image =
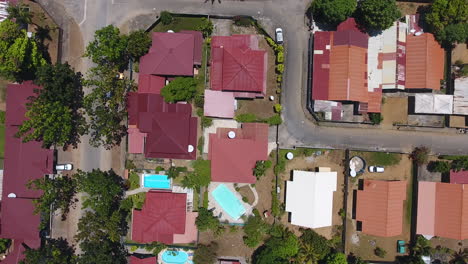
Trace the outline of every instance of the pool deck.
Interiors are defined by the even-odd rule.
[[[224,184],[239,200],[244,206],[246,210],[245,216],[252,215],[253,206],[254,207],[258,201],[258,195],[255,189],[251,188],[255,196],[255,202],[251,205],[242,201],[242,196],[236,191],[233,183],[212,182],[208,187],[209,195],[209,200],[208,209],[214,208],[213,212],[214,216],[218,217],[220,222],[225,222],[226,220],[230,223],[237,224],[244,224],[244,219],[240,218],[236,220],[231,217],[228,213],[223,210],[212,195],[212,191],[217,188],[220,184]],[[238,188],[244,186],[249,184],[238,184]]]

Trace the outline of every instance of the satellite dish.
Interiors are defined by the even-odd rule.
[[[15,193],[10,193],[10,195],[9,193],[7,197],[10,198],[16,198],[17,197]]]
[[[228,134],[228,138],[232,139],[236,137],[236,133],[233,131],[229,131]]]
[[[357,175],[356,171],[352,170],[350,170],[350,176],[353,177],[353,178],[357,176]]]
[[[195,150],[194,149],[193,145],[188,145],[188,152],[191,153]]]
[[[273,95],[269,97],[270,102],[271,101],[274,101],[275,97]]]
[[[419,31],[414,34],[415,36],[419,36],[423,34],[421,33],[423,32]]]
[[[288,152],[286,155],[286,157],[288,160],[292,160],[294,158],[294,154],[292,152]]]
[[[168,30],[167,33],[174,33],[174,31],[172,30]]]

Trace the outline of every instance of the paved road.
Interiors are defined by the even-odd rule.
[[[269,18],[274,22],[273,27],[279,26],[284,29],[286,44],[286,60],[285,65],[287,70],[284,77],[285,81],[283,89],[284,123],[280,128],[280,142],[282,147],[305,146],[318,147],[345,148],[402,152],[409,152],[414,146],[425,145],[431,148],[434,153],[455,154],[462,153],[468,149],[468,136],[438,133],[346,128],[333,128],[316,126],[310,119],[310,114],[304,109],[305,97],[305,91],[308,33],[304,25],[304,12],[309,0],[256,0],[243,2],[222,0],[221,5],[216,1],[212,4],[203,0],[67,0],[50,0],[58,4],[63,4],[67,13],[79,23],[85,45],[92,39],[94,31],[108,24],[121,25],[128,20],[144,14],[156,14],[162,10],[167,10],[179,13],[186,13],[220,15],[249,15],[260,19]],[[85,170],[98,167],[108,168],[110,155],[107,150],[91,148],[87,143],[85,137],[80,147],[81,153],[80,166]],[[89,61],[85,61],[81,70],[85,72],[91,65]]]

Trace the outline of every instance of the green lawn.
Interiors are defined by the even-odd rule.
[[[3,169],[4,151],[5,143],[5,126],[4,124],[0,124],[0,169]]]
[[[140,178],[138,174],[139,173],[133,172],[135,171],[130,171],[129,175],[130,189],[131,190],[132,190],[136,189],[140,187]]]
[[[370,165],[386,166],[390,166],[395,165],[399,163],[401,159],[401,155],[399,154],[394,153],[376,152],[355,152],[356,155],[360,156],[365,159],[367,164]]]
[[[173,30],[174,32],[178,32],[182,30],[198,30],[199,26],[203,24],[202,17],[174,17],[173,21],[172,23],[168,25],[164,25],[160,23],[154,27],[153,31],[156,32],[166,32],[169,30]]]

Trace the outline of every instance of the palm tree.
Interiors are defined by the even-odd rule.
[[[296,258],[295,259],[295,263],[317,264],[319,259],[319,257],[314,248],[312,244],[308,243],[301,243],[299,251]]]
[[[433,250],[430,244],[430,241],[425,238],[422,236],[418,236],[415,244],[413,248],[412,249],[415,255],[418,256],[430,256]]]
[[[451,259],[450,264],[463,264],[468,263],[468,248],[466,248],[462,250],[460,249],[457,253],[456,251],[453,255],[452,261]]]
[[[18,4],[16,5],[12,5],[8,6],[7,10],[8,14],[8,19],[15,19],[17,23],[22,24],[31,24],[33,15],[32,14],[27,6],[22,4]]]

